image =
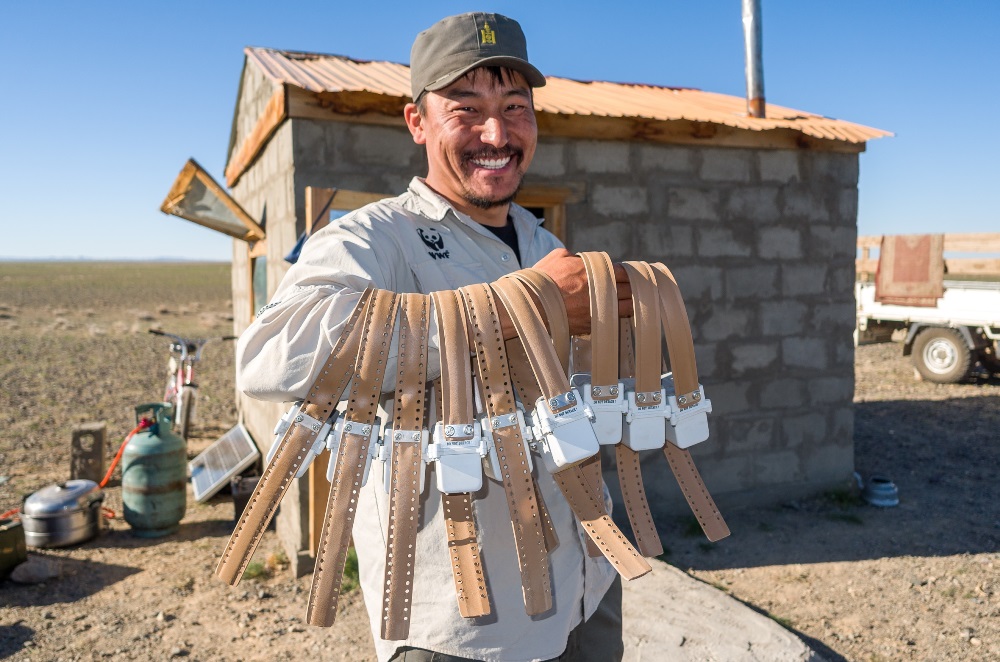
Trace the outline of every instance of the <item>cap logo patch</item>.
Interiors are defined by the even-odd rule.
[[[483,27],[480,31],[480,45],[496,45],[496,34],[489,26],[488,22],[484,22]]]

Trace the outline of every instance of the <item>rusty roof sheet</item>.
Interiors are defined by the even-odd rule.
[[[855,143],[892,135],[886,131],[771,104],[766,105],[766,118],[747,117],[745,98],[703,91],[696,89],[595,81],[588,82],[556,77],[547,77],[547,85],[535,91],[536,112],[569,115],[585,115],[614,118],[635,118],[664,121],[685,120],[717,124],[750,131],[764,131],[774,129],[791,129],[816,138]],[[343,56],[249,47],[244,50],[248,61],[252,61],[275,83],[293,85],[312,92],[365,92],[396,97],[410,98],[409,68],[405,65],[384,61],[362,61]]]

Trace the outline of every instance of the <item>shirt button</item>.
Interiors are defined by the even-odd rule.
[[[507,253],[503,253],[500,257],[501,261],[506,262],[510,260],[510,255]]]

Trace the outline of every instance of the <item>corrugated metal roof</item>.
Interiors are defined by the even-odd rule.
[[[535,91],[536,112],[616,118],[634,118],[665,121],[684,120],[722,125],[750,131],[764,131],[774,129],[791,129],[816,138],[857,143],[893,134],[886,131],[771,104],[766,105],[766,118],[747,117],[745,98],[686,88],[676,88],[598,81],[588,82],[556,77],[547,77],[547,85]],[[361,61],[342,56],[248,47],[245,51],[248,60],[252,61],[274,82],[296,86],[311,92],[368,92],[395,97],[410,98],[409,68],[405,65],[383,61]]]

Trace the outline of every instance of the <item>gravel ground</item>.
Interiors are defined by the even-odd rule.
[[[734,535],[713,546],[697,533],[665,540],[666,561],[767,614],[800,636],[828,660],[1000,660],[1000,490],[993,474],[1000,463],[1000,379],[944,387],[918,381],[895,345],[860,347],[856,359],[856,465],[861,476],[886,475],[899,486],[900,506],[884,509],[868,506],[849,490],[776,506],[725,513]],[[233,589],[212,577],[214,567],[232,528],[233,504],[225,495],[198,506],[191,498],[180,533],[157,540],[136,539],[118,518],[101,537],[73,548],[30,553],[36,583],[0,582],[0,660],[161,659],[175,657],[200,660],[373,659],[366,615],[357,591],[343,599],[337,624],[328,631],[303,625],[310,578],[291,579],[273,531],[266,534],[256,556],[263,573]],[[0,275],[0,460],[0,511],[18,504],[21,496],[67,476],[69,431],[75,421],[107,419],[113,449],[134,422],[128,405],[143,402],[162,388],[163,342],[144,333],[149,325],[208,336],[227,333],[229,321],[213,311],[226,310],[227,280],[194,302],[137,308],[115,300],[91,309],[46,309],[42,294],[10,303]],[[208,351],[202,376],[202,424],[196,428],[189,455],[193,456],[234,422],[231,351]],[[105,502],[120,513],[120,490],[112,482]],[[670,532],[689,529],[680,521]]]

